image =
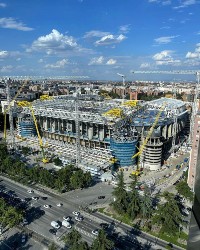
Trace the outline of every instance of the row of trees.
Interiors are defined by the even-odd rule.
[[[126,215],[132,220],[139,216],[144,219],[149,219],[151,215],[153,210],[152,199],[147,188],[145,188],[143,196],[140,196],[138,190],[136,189],[137,183],[137,178],[134,176],[131,183],[130,184],[130,190],[128,193],[125,188],[124,177],[122,170],[121,172],[120,170],[118,177],[118,182],[117,186],[114,188],[113,195],[115,196],[115,200],[112,204],[113,207],[115,211],[119,214]]]
[[[88,172],[85,173],[80,169],[75,168],[73,165],[69,165],[57,171],[51,172],[44,168],[38,166],[30,168],[26,166],[27,165],[19,160],[21,159],[13,159],[7,152],[6,146],[4,144],[0,144],[0,168],[1,172],[7,174],[12,178],[16,180],[24,183],[33,182],[39,183],[50,188],[56,189],[60,192],[66,190],[66,191],[75,189],[80,188],[84,188],[90,186],[92,179],[91,174]]]
[[[112,204],[112,206],[116,212],[120,215],[124,215],[129,218],[130,221],[134,221],[134,219],[140,219],[145,227],[151,230],[153,226],[162,233],[165,233],[169,235],[173,235],[180,232],[181,227],[184,223],[181,209],[182,209],[181,205],[179,200],[175,199],[175,195],[168,192],[164,192],[160,197],[155,197],[153,200],[149,192],[147,186],[144,190],[143,196],[140,195],[137,186],[138,186],[136,177],[135,176],[130,184],[130,190],[128,193],[125,189],[125,186],[123,173],[121,170],[118,176],[118,185],[114,188],[113,195],[115,196],[115,200]],[[158,203],[159,199],[161,201]]]
[[[107,235],[104,230],[100,230],[98,235],[96,239],[95,239],[90,247],[87,243],[88,242],[82,241],[82,237],[80,233],[77,230],[73,229],[72,231],[65,236],[64,235],[63,240],[68,247],[69,250],[109,250],[113,249],[114,245],[113,241],[112,241],[109,239],[108,239]]]
[[[22,211],[21,210],[8,205],[4,199],[0,198],[0,221],[1,227],[7,227],[11,228],[16,225],[20,223],[22,221],[23,215]]]

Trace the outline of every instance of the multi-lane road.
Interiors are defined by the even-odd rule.
[[[112,188],[107,185],[102,183],[88,189],[72,191],[65,194],[61,195],[37,188],[33,188],[34,192],[33,195],[27,192],[29,188],[2,177],[1,188],[14,191],[17,196],[21,199],[27,198],[31,198],[27,214],[28,225],[25,227],[34,232],[51,241],[55,241],[61,248],[63,245],[61,239],[64,234],[71,231],[62,226],[57,232],[57,235],[53,235],[48,231],[51,227],[51,221],[55,220],[56,221],[62,222],[64,216],[70,216],[72,226],[76,228],[82,235],[84,240],[91,244],[96,236],[92,234],[92,230],[99,229],[101,223],[109,223],[108,233],[111,234],[114,239],[117,240],[119,249],[140,249],[140,245],[144,249],[164,249],[167,243],[163,241],[145,233],[133,230],[130,226],[118,222],[97,212],[90,214],[81,210],[80,207],[85,207],[91,204],[108,203],[110,202],[111,196]],[[73,210],[80,211],[85,220],[78,222],[74,219]],[[99,201],[98,196],[99,194],[106,195],[105,199]],[[32,196],[40,198],[36,201],[32,200]],[[44,208],[44,204],[50,205],[50,208]],[[64,204],[60,207],[56,205],[60,203]],[[181,248],[174,246],[174,249],[181,249]],[[45,200],[40,197],[47,197]],[[122,248],[119,248],[121,244]]]

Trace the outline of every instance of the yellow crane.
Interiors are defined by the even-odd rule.
[[[36,116],[35,118],[34,110],[31,103],[27,101],[20,101],[16,103],[18,104],[17,105],[20,107],[28,107],[30,110],[33,118],[37,133],[40,147],[42,152],[43,159],[42,160],[43,163],[47,163],[49,162],[45,155],[44,148],[45,146],[43,144],[42,138],[41,138],[38,126]]]
[[[137,157],[141,155],[153,132],[155,127],[156,126],[163,111],[166,105],[166,103],[164,103],[161,107],[157,115],[156,116],[155,120],[146,137],[143,143],[140,147],[137,153],[132,156],[132,158],[133,158]],[[137,175],[141,174],[140,173],[140,171],[139,171],[137,166],[137,170],[132,172],[132,174]]]
[[[19,95],[23,88],[28,82],[27,80],[25,81],[24,82],[20,88],[17,92],[16,94],[10,103],[8,103],[8,107],[4,110],[4,138],[6,141],[6,135],[7,137],[6,130],[6,115],[7,113],[10,109],[12,104],[16,99]]]

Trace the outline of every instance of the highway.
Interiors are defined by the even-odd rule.
[[[63,248],[63,244],[61,240],[62,235],[70,231],[70,230],[63,227],[59,229],[56,236],[52,235],[49,231],[51,227],[51,221],[55,220],[56,221],[62,222],[64,216],[70,216],[72,225],[82,234],[84,240],[91,244],[95,237],[92,233],[92,230],[96,229],[100,229],[100,223],[106,222],[109,224],[108,233],[118,240],[119,249],[140,249],[140,246],[144,246],[141,249],[165,249],[166,243],[159,239],[141,232],[137,232],[127,225],[117,223],[111,218],[98,213],[89,214],[79,209],[79,206],[85,206],[97,201],[98,194],[106,194],[107,199],[98,201],[98,203],[110,202],[111,191],[108,191],[108,184],[100,184],[89,189],[72,191],[62,195],[58,195],[44,190],[34,189],[34,194],[29,194],[27,191],[29,188],[13,182],[3,177],[0,183],[2,189],[11,190],[21,199],[35,197],[35,196],[40,198],[36,201],[30,200],[27,215],[28,224],[27,227],[31,230],[52,241],[52,239]],[[77,222],[74,218],[75,216],[71,213],[75,210],[80,211],[84,218],[83,222]],[[50,205],[52,208],[44,208],[44,204]],[[61,203],[64,205],[59,207],[55,204]],[[41,197],[48,197],[45,201]],[[181,248],[173,246],[175,247],[172,249],[181,249]],[[121,243],[123,248],[119,248]]]

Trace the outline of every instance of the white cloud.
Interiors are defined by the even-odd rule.
[[[0,6],[1,8],[5,8],[7,5],[4,3],[0,2]]]
[[[112,65],[116,64],[117,61],[114,59],[110,59],[105,63],[108,65]]]
[[[197,52],[187,52],[186,57],[187,59],[191,59],[198,58],[200,57],[200,54]]]
[[[21,58],[17,58],[16,61],[21,61]]]
[[[124,34],[121,34],[118,36],[110,34],[111,35],[104,36],[99,40],[95,42],[96,47],[97,46],[101,45],[99,46],[104,45],[110,45],[114,44],[119,43],[126,39],[126,36],[122,35]]]
[[[145,68],[150,68],[151,67],[150,63],[142,63],[140,66],[140,68],[144,69]]]
[[[178,9],[185,8],[191,5],[193,5],[199,3],[195,0],[183,0],[182,2],[181,0],[181,5],[173,7],[174,9]]]
[[[39,37],[38,39],[34,41],[29,49],[27,49],[27,52],[38,51],[44,52],[47,54],[55,54],[59,52],[67,51],[72,50],[80,48],[79,47],[75,40],[72,36],[68,36],[64,35],[58,31],[54,29],[53,29],[51,33],[47,35]]]
[[[167,65],[172,64],[170,65],[176,66],[180,65],[181,61],[177,59],[175,59],[172,57],[173,51],[169,50],[165,50],[163,51],[159,52],[161,53],[157,53],[151,58],[154,60],[155,60],[156,65]]]
[[[100,58],[96,58],[96,57],[91,59],[88,65],[99,65],[103,64],[104,60],[104,57],[102,56],[98,57]]]
[[[177,37],[179,36],[163,36],[165,37],[161,37],[154,39],[155,42],[159,44],[166,44],[172,42],[172,38],[173,39]]]
[[[8,18],[0,18],[0,27],[4,28],[13,29],[24,31],[30,31],[34,29],[29,27],[28,27],[24,24],[21,22],[16,21],[14,18],[10,17]]]
[[[110,34],[110,32],[106,32],[95,30],[91,30],[93,31],[86,32],[86,35],[85,33],[84,38],[99,37],[101,37],[106,36]]]
[[[200,43],[197,43],[196,46],[195,50],[193,51],[195,52],[187,52],[186,57],[188,59],[198,59],[196,60],[200,59]]]
[[[165,6],[166,5],[170,5],[171,4],[171,0],[150,0],[147,2],[152,3],[160,3]]]
[[[10,71],[14,68],[13,67],[12,65],[6,65],[8,66],[4,66],[0,68],[0,72],[4,73],[8,72],[12,72]]]
[[[58,61],[54,64],[49,64],[45,65],[45,68],[64,68],[65,66],[65,65],[69,64],[69,63],[68,59],[63,59],[59,61]]]
[[[0,51],[0,59],[5,58],[9,56],[9,52],[7,51]]]
[[[43,59],[39,59],[38,61],[39,63],[43,63],[45,61]]]
[[[123,25],[119,27],[119,32],[122,33],[126,34],[127,33],[130,31],[130,24],[126,24],[128,25]]]

